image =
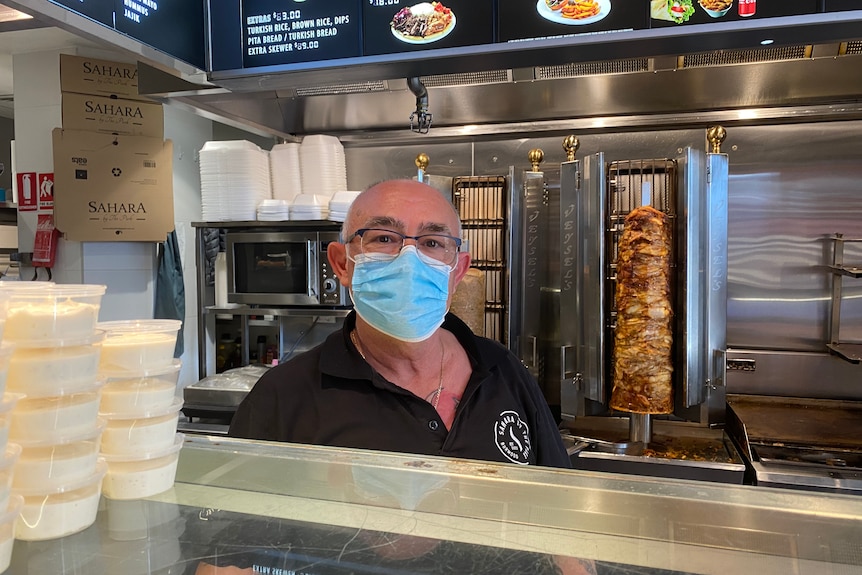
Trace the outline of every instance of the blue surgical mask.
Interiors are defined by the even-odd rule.
[[[351,258],[355,262],[350,292],[357,314],[365,321],[379,331],[396,339],[407,342],[418,342],[429,338],[442,324],[448,310],[449,278],[452,267],[427,264],[413,245],[405,245],[396,258],[383,258],[370,254],[359,254]]]

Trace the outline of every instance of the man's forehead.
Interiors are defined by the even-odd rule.
[[[382,215],[370,215],[365,219],[362,227],[384,227],[399,231],[405,231],[408,227],[407,222],[397,217]],[[425,220],[418,223],[418,229],[424,231],[447,231],[451,228],[445,222],[429,221]]]

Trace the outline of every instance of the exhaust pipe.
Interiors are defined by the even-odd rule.
[[[418,133],[428,133],[432,122],[432,114],[428,111],[429,105],[428,93],[426,88],[418,77],[409,77],[407,80],[407,85],[410,90],[416,97],[416,109],[410,116],[410,130]]]

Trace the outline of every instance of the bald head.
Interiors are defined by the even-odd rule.
[[[417,181],[406,179],[402,180],[389,180],[373,185],[359,195],[350,206],[342,230],[342,236],[346,241],[358,229],[372,227],[381,227],[394,230],[409,235],[418,235],[424,233],[440,233],[460,237],[461,225],[459,217],[453,205],[437,189]]]

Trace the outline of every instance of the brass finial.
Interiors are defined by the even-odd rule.
[[[429,156],[423,152],[423,153],[418,154],[415,160],[415,164],[418,168],[424,172],[427,168],[429,164],[430,160]]]
[[[711,152],[717,154],[721,153],[720,148],[722,143],[725,139],[727,134],[725,128],[719,125],[714,125],[707,128],[706,136],[711,145]]]
[[[528,158],[531,164],[533,172],[539,172],[539,166],[544,158],[544,154],[542,150],[538,148],[530,150],[528,154]]]
[[[573,135],[567,135],[562,142],[562,146],[566,153],[566,161],[575,161],[575,155],[580,145],[579,139]]]

